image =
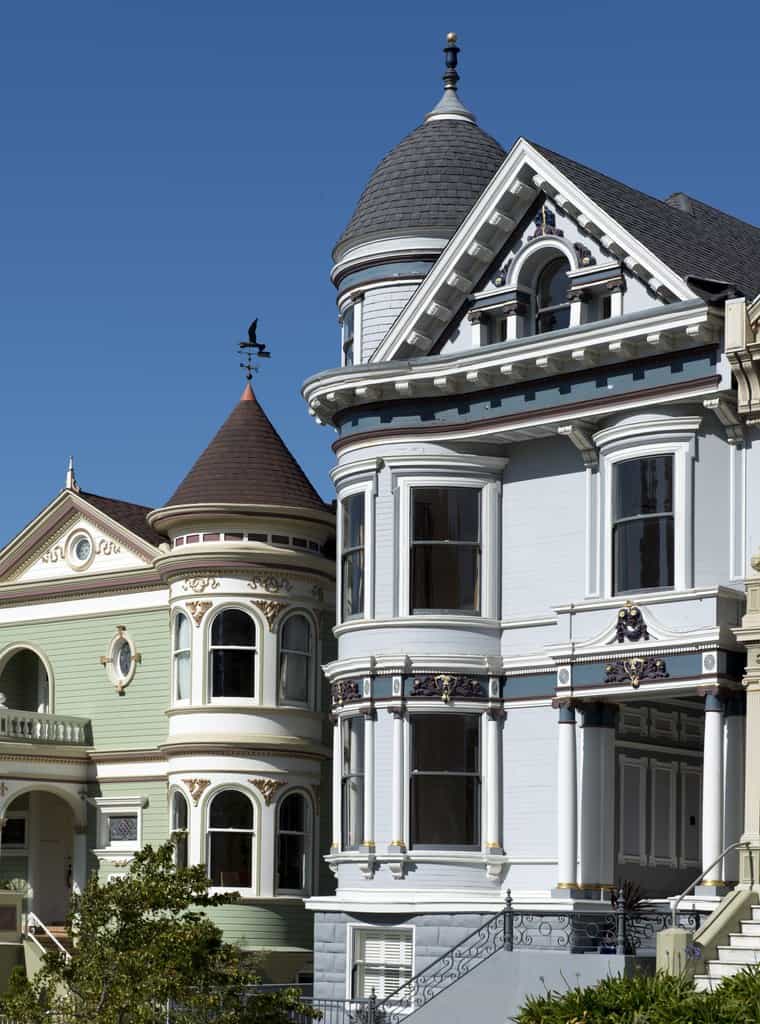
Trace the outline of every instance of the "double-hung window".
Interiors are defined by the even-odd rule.
[[[343,355],[343,362],[345,366],[352,366],[354,362],[355,313],[355,307],[352,303],[343,311],[342,320],[341,336]]]
[[[341,583],[341,620],[363,616],[365,605],[365,525],[366,521],[365,492],[358,492],[349,495],[342,500]]]
[[[480,848],[481,769],[480,762],[480,729],[479,716],[474,714],[436,713],[410,715],[412,746],[410,792],[412,846],[474,848]]]
[[[674,587],[675,536],[674,523],[674,460],[672,455],[658,455],[618,462],[614,467],[613,488],[612,544],[613,594],[631,591]]]
[[[454,611],[479,614],[481,609],[480,489],[473,487],[437,487],[414,486],[411,493],[410,609],[412,613],[449,612]]]
[[[357,849],[362,843],[364,796],[364,719],[361,715],[347,718],[342,724],[342,849]]]
[[[411,928],[369,928],[353,930],[353,939],[351,981],[351,999],[369,999],[373,993],[381,1000],[392,994],[409,980],[412,974],[413,932]],[[398,1000],[400,1004],[409,1003],[409,994],[403,989]]]

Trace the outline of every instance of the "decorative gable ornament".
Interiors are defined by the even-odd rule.
[[[643,614],[639,608],[630,601],[626,601],[625,605],[619,610],[616,625],[616,639],[618,643],[623,643],[627,640],[633,642],[637,642],[641,640],[649,640],[649,635]]]

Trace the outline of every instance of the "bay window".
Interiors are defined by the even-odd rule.
[[[290,704],[308,705],[309,701],[312,670],[312,659],[313,641],[311,624],[304,614],[290,615],[281,626],[280,633],[279,697],[281,703]]]
[[[672,455],[657,455],[618,462],[614,467],[612,490],[612,580],[613,594],[639,590],[674,587],[675,536],[674,519],[674,460]]]
[[[278,814],[277,862],[277,891],[302,892],[306,891],[308,883],[308,864],[310,856],[309,813],[306,799],[301,793],[294,793],[285,797],[280,804]]]
[[[172,799],[172,835],[175,846],[175,863],[178,868],[186,868],[188,864],[189,808],[188,802],[180,792],[175,792]]]
[[[481,595],[480,489],[472,487],[414,486],[411,494],[410,609],[413,613],[439,611],[455,611],[480,614]]]
[[[411,776],[410,780],[411,846],[473,848],[480,848],[481,767],[479,715],[473,714],[436,713],[411,715]]]
[[[365,495],[362,491],[346,496],[342,501],[341,564],[341,620],[364,615],[365,603],[365,524],[366,520]]]
[[[251,888],[252,882],[254,823],[254,811],[252,802],[247,796],[237,790],[225,790],[215,795],[210,805],[207,838],[207,870],[211,885],[235,888]]]
[[[226,609],[215,617],[211,626],[210,647],[211,697],[216,698],[253,698],[255,694],[256,648],[256,624],[248,613],[238,609]]]
[[[174,644],[173,655],[174,667],[175,699],[179,701],[189,700],[191,695],[191,630],[189,617],[181,612],[176,615],[174,626]]]
[[[364,719],[361,715],[346,719],[342,724],[342,763],[341,786],[342,816],[342,849],[356,849],[362,844],[364,804]]]

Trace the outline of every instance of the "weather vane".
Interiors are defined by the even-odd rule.
[[[266,344],[258,341],[256,335],[258,318],[253,320],[248,329],[248,340],[238,343],[238,347],[241,355],[245,356],[245,362],[240,362],[240,367],[246,370],[246,379],[250,382],[254,372],[258,372],[259,367],[253,364],[252,359],[257,358],[262,359],[271,357],[271,353],[266,349]]]

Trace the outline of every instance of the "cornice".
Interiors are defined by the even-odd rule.
[[[169,527],[190,521],[205,520],[217,518],[223,521],[225,517],[236,519],[245,518],[285,519],[335,527],[335,516],[326,506],[324,512],[291,506],[277,506],[258,504],[211,503],[170,506],[166,506],[152,511],[146,519],[152,528],[164,533]]]
[[[330,749],[322,744],[310,743],[299,740],[289,744],[274,744],[271,735],[259,744],[254,740],[244,743],[232,743],[226,746],[223,741],[212,741],[188,740],[168,742],[160,746],[167,760],[179,757],[204,755],[236,758],[269,756],[276,757],[286,756],[319,761],[329,759],[331,755]]]
[[[203,575],[239,577],[245,579],[249,578],[253,570],[272,570],[303,578],[307,581],[313,580],[334,582],[336,573],[334,560],[310,555],[301,549],[282,548],[276,550],[268,547],[264,556],[262,551],[233,545],[223,550],[216,546],[211,550],[203,550],[204,546],[199,544],[190,551],[184,548],[172,551],[156,559],[154,565],[162,582],[169,583],[187,576]],[[311,561],[312,565],[302,565]]]
[[[7,605],[39,603],[46,601],[63,601],[112,594],[163,589],[162,579],[152,567],[139,569],[125,569],[103,574],[84,575],[68,578],[52,579],[14,584],[0,584],[0,607]]]

